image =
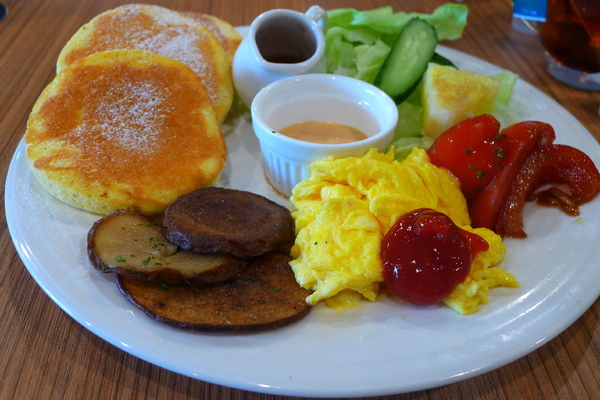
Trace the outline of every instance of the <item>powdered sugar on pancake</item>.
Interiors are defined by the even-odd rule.
[[[87,118],[78,126],[76,134],[84,139],[90,136],[96,136],[110,142],[111,146],[119,148],[125,151],[143,154],[149,154],[153,152],[158,144],[159,135],[165,130],[165,123],[167,112],[165,108],[165,89],[156,87],[153,83],[133,81],[134,82],[124,82],[117,87],[111,87],[103,93],[98,93],[99,96],[96,109],[92,110],[93,118]]]
[[[218,79],[214,78],[218,75],[218,67],[211,58],[214,54],[204,54],[211,46],[205,43],[211,43],[219,45],[215,36],[206,28],[176,12],[156,6],[136,5],[129,5],[118,8],[123,12],[115,12],[110,19],[110,25],[115,27],[111,29],[106,29],[106,33],[96,38],[99,42],[103,42],[105,47],[111,49],[128,48],[151,52],[171,58],[186,64],[200,76],[214,105],[220,101],[219,94]],[[111,31],[117,29],[124,30],[124,35],[111,35]],[[152,22],[148,23],[147,18],[151,18]]]
[[[138,45],[139,49],[156,53],[179,61],[187,65],[199,75],[203,80],[212,99],[215,100],[216,92],[215,84],[202,53],[189,51],[195,47],[200,39],[199,36],[192,33],[187,29],[177,28],[173,28],[175,35],[171,32],[161,32],[157,34],[140,41]]]

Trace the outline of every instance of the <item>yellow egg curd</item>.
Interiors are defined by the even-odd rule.
[[[515,277],[498,267],[490,268],[501,261],[506,250],[500,237],[490,230],[471,227],[466,201],[461,192],[456,178],[446,170],[432,165],[424,149],[415,149],[403,162],[394,161],[392,151],[385,154],[371,148],[363,157],[319,160],[311,164],[309,178],[297,184],[290,199],[295,209],[292,213],[296,224],[296,240],[292,250],[293,260],[290,264],[300,285],[314,292],[306,300],[311,305],[325,299],[327,306],[339,309],[354,307],[362,299],[376,301],[383,278],[380,254],[381,239],[401,215],[418,208],[431,208],[446,214],[460,227],[480,235],[489,243],[489,249],[476,255],[469,276],[443,301],[460,313],[467,314],[478,311],[478,304],[488,302],[487,291],[494,286],[519,286]]]

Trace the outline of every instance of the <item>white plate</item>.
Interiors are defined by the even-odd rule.
[[[251,334],[208,334],[184,332],[155,322],[133,306],[118,292],[112,276],[100,273],[91,267],[86,255],[86,233],[98,217],[70,207],[54,199],[39,185],[28,169],[22,142],[14,155],[7,177],[5,194],[7,222],[16,247],[28,270],[45,292],[62,308],[87,329],[125,351],[159,366],[195,378],[240,389],[282,395],[325,397],[374,396],[419,390],[447,384],[475,376],[513,361],[544,344],[569,326],[595,301],[600,292],[600,283],[597,278],[597,242],[600,235],[600,198],[582,207],[582,221],[567,216],[556,210],[529,205],[525,211],[525,228],[530,236],[524,240],[506,240],[508,252],[502,266],[517,276],[522,286],[517,289],[495,289],[490,292],[491,301],[478,314],[463,316],[444,306],[423,308],[387,300],[364,304],[354,309],[339,312],[319,305],[303,321],[275,331]],[[575,118],[553,100],[525,82],[517,82],[512,105],[524,119],[536,119],[551,123],[557,131],[557,143],[569,144],[586,152],[600,166],[600,150],[596,141]],[[253,191],[285,204],[267,185],[261,168],[259,149],[247,115],[229,122],[225,128],[230,157],[220,185]],[[496,67],[473,57],[442,47],[441,52],[464,69],[490,74],[499,71]]]

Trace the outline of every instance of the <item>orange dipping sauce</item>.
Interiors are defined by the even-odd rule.
[[[353,127],[341,124],[329,122],[313,121],[315,122],[307,122],[291,125],[280,130],[279,133],[292,138],[308,142],[326,144],[339,144],[355,142],[362,140],[367,139],[367,135],[361,131]]]

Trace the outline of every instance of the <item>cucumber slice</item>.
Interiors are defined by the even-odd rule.
[[[450,66],[454,67],[458,69],[458,67],[450,60],[445,57],[442,56],[438,53],[434,53],[431,60],[429,61],[440,65]]]
[[[375,85],[381,89],[394,99],[402,98],[421,78],[434,54],[438,41],[435,29],[427,22],[419,18],[414,18],[408,22],[398,37],[391,49],[375,81]]]

